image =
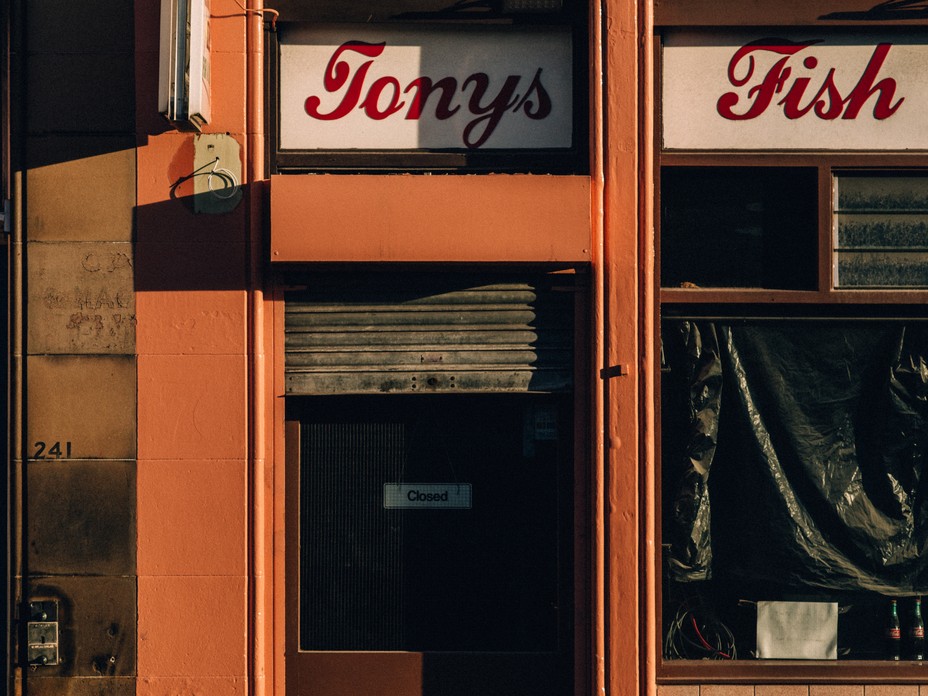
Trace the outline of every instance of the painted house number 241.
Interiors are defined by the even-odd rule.
[[[33,459],[41,460],[46,459],[58,459],[71,457],[72,443],[69,441],[62,442],[58,441],[51,443],[44,441],[37,441],[34,443],[35,451],[33,454]]]

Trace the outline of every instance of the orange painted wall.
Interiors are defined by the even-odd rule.
[[[591,188],[588,176],[490,175],[455,176],[337,175],[279,175],[271,177],[271,257],[274,262],[308,260],[406,262],[416,261],[509,262],[587,262],[591,261]]]
[[[194,134],[175,131],[157,113],[159,1],[136,1],[136,86],[138,159],[135,258],[137,303],[138,417],[138,695],[159,696],[182,694],[237,695],[248,693],[250,649],[249,562],[250,489],[249,442],[248,275],[250,220],[246,201],[226,215],[194,214],[192,203]],[[246,15],[234,0],[212,0],[212,120],[205,132],[229,133],[246,146]]]

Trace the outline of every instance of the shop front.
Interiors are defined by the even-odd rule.
[[[659,289],[659,486],[655,488],[662,552],[653,569],[660,617],[658,683],[900,684],[922,681],[923,630],[917,607],[925,586],[923,545],[926,523],[921,477],[926,455],[926,329],[925,216],[928,188],[923,121],[926,105],[924,14],[894,3],[849,9],[822,2],[779,12],[666,3],[654,16],[657,58],[655,175]]]
[[[269,48],[270,236],[268,255],[275,330],[275,429],[281,429],[286,456],[275,497],[284,502],[285,564],[275,586],[286,609],[284,649],[286,691],[293,694],[569,694],[587,692],[591,680],[590,563],[591,496],[590,385],[592,222],[586,96],[586,8],[554,2],[550,7],[441,7],[428,1],[367,8],[303,3],[281,20]]]

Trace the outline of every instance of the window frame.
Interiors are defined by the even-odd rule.
[[[796,13],[804,16],[780,28],[833,32],[835,21],[817,21],[811,15],[829,4],[819,0],[813,6],[779,7],[758,10],[769,14],[760,17],[737,3],[704,3],[688,4],[682,0],[670,0],[656,11],[653,51],[652,115],[655,126],[652,146],[653,168],[653,234],[655,266],[652,289],[654,300],[654,355],[661,355],[661,323],[666,311],[682,318],[710,313],[733,318],[769,315],[782,316],[866,317],[880,313],[907,314],[928,321],[928,288],[898,289],[836,289],[834,281],[834,178],[844,172],[916,172],[928,175],[928,151],[828,151],[664,150],[662,110],[662,50],[664,30],[695,29],[715,34],[750,31],[771,32],[770,24],[790,21]],[[661,286],[661,172],[663,167],[814,167],[818,173],[817,252],[817,288],[813,290],[782,290],[758,288],[678,288]],[[912,661],[848,660],[831,661],[801,660],[667,660],[663,655],[664,600],[662,507],[661,364],[656,360],[653,366],[655,419],[654,440],[655,474],[654,479],[655,533],[662,552],[656,554],[653,568],[655,625],[659,633],[655,645],[656,682],[660,684],[724,683],[739,684],[870,684],[885,683],[912,684],[924,682],[924,663]],[[862,23],[852,28],[877,33],[924,26],[925,19],[911,22]],[[768,15],[785,9],[778,19]],[[733,4],[740,8],[727,15]],[[838,24],[846,32],[848,24]]]
[[[928,288],[851,289],[834,287],[833,278],[834,251],[833,236],[833,179],[843,172],[916,172],[928,176],[928,153],[897,153],[887,154],[849,153],[803,153],[684,152],[680,151],[664,152],[658,150],[655,154],[655,250],[659,270],[661,215],[660,172],[663,166],[686,167],[801,167],[818,169],[818,288],[814,290],[782,290],[758,288],[683,288],[661,287],[659,273],[656,280],[660,304],[724,303],[729,304],[754,303],[808,303],[828,305],[841,304],[881,305],[886,304],[916,304],[928,302]]]

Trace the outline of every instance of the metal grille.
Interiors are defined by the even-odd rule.
[[[571,390],[573,373],[573,295],[562,279],[556,287],[550,275],[531,280],[482,279],[448,275],[410,278],[376,276],[347,280],[343,277],[315,282],[304,291],[288,293],[286,300],[286,388],[289,395],[373,393],[460,392],[562,392]]]
[[[404,643],[403,611],[404,599],[401,516],[387,517],[382,506],[370,503],[381,499],[384,482],[400,480],[406,455],[405,430],[403,424],[373,423],[305,424],[302,430],[301,504],[301,630],[300,645],[303,650],[393,650]]]

